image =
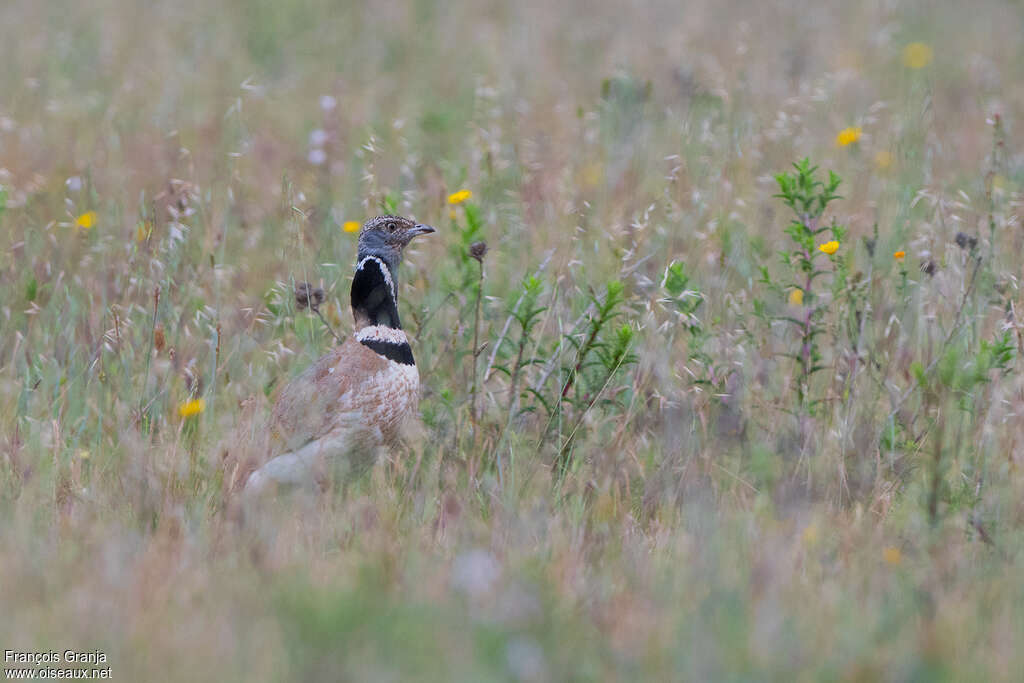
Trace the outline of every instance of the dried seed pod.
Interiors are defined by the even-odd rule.
[[[958,232],[955,237],[956,244],[962,249],[973,251],[977,245],[977,237],[962,232]]]
[[[164,328],[162,324],[158,324],[154,327],[153,334],[153,344],[155,349],[158,353],[162,352],[165,347],[166,343]]]
[[[470,256],[479,262],[482,262],[488,250],[488,245],[483,241],[478,241],[471,244],[469,250]]]
[[[877,240],[872,238],[867,238],[869,239],[865,239],[865,247],[870,257],[873,257],[875,253],[875,249]]]
[[[317,310],[320,304],[324,302],[325,296],[323,289],[314,287],[307,282],[301,282],[296,285],[295,292],[295,299],[299,310],[305,310],[307,307],[313,310]]]

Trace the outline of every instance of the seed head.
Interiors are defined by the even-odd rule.
[[[155,349],[159,354],[165,348],[166,342],[165,334],[163,325],[158,324],[154,326],[153,333],[153,344]]]
[[[469,250],[470,256],[482,264],[482,262],[488,250],[488,244],[484,241],[479,241],[471,244]]]
[[[977,245],[977,237],[962,232],[958,232],[955,237],[956,244],[962,249],[973,251]]]
[[[309,308],[316,311],[325,298],[324,292],[322,288],[315,288],[307,282],[301,282],[296,285],[295,292],[295,300],[300,311]]]

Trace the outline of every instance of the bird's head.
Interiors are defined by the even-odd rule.
[[[433,227],[419,223],[407,218],[390,215],[373,217],[363,225],[359,235],[358,252],[360,259],[370,256],[375,256],[384,260],[392,271],[396,271],[397,267],[401,260],[403,250],[415,237],[436,232]]]

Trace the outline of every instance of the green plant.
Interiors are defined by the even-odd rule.
[[[931,446],[926,501],[927,516],[934,527],[940,520],[940,503],[945,502],[952,508],[975,506],[984,478],[985,460],[972,443],[978,421],[983,419],[988,410],[983,392],[994,377],[1004,375],[1011,371],[1016,352],[1010,333],[1005,332],[992,341],[982,340],[976,352],[969,352],[961,345],[950,345],[935,366],[935,373],[931,376],[919,362],[912,365],[912,373],[923,394],[923,405]],[[974,482],[976,491],[966,497],[957,493],[960,489],[949,484],[948,475],[953,461],[967,480]]]
[[[613,326],[614,321],[624,314],[625,290],[621,281],[612,281],[606,284],[604,295],[600,297],[593,292],[589,292],[590,310],[583,335],[563,334],[563,342],[576,351],[568,362],[562,364],[560,376],[564,378],[559,393],[550,407],[549,425],[560,419],[563,404],[567,404],[571,409],[568,422],[571,426],[560,445],[556,469],[563,477],[570,465],[571,446],[585,416],[605,392],[613,377],[625,367],[636,362],[636,357],[630,352],[633,341],[633,331],[629,324]]]
[[[780,252],[781,262],[791,270],[793,279],[788,284],[790,306],[797,311],[797,315],[781,315],[776,317],[794,326],[798,347],[786,355],[796,362],[798,375],[796,381],[797,401],[801,410],[813,414],[821,399],[811,396],[811,380],[814,375],[825,368],[818,338],[824,331],[822,318],[828,304],[823,298],[823,287],[816,284],[816,280],[830,273],[834,274],[833,290],[840,288],[845,281],[845,271],[838,253],[847,230],[835,221],[823,224],[822,218],[830,203],[840,197],[836,192],[842,179],[830,170],[827,181],[817,179],[817,168],[806,158],[793,164],[794,171],[778,173],[775,178],[780,190],[776,195],[794,214],[785,232],[794,246]],[[762,282],[773,285],[767,268],[762,268]],[[831,268],[821,267],[823,259]],[[831,238],[823,242],[825,235]]]
[[[517,304],[510,308],[510,315],[518,327],[518,337],[515,343],[515,357],[510,367],[496,364],[495,369],[507,374],[510,379],[507,397],[507,407],[506,411],[509,421],[514,417],[520,398],[520,379],[522,371],[527,365],[539,363],[540,359],[527,359],[526,354],[527,347],[532,340],[541,315],[548,308],[538,304],[544,290],[543,282],[535,276],[529,276],[523,280]],[[527,389],[541,402],[545,402],[543,395],[531,389]]]
[[[714,395],[721,393],[730,372],[724,368],[722,363],[705,349],[712,335],[698,315],[705,302],[705,294],[691,287],[691,279],[687,272],[685,264],[674,260],[667,268],[662,279],[662,285],[665,295],[662,303],[676,315],[680,325],[687,334],[688,359],[696,365],[693,377],[693,383],[707,388]]]
[[[450,224],[454,238],[450,241],[449,252],[450,263],[457,267],[444,270],[446,285],[453,291],[470,293],[469,299],[474,298],[476,290],[479,285],[477,262],[472,253],[472,245],[484,240],[484,222],[480,207],[471,201],[464,201],[458,206],[461,211],[461,220],[459,212],[453,210]]]

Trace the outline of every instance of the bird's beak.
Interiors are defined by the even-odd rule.
[[[430,234],[436,232],[436,229],[431,226],[423,224],[416,224],[410,231],[409,229],[408,235],[410,238],[415,237],[421,235]]]

